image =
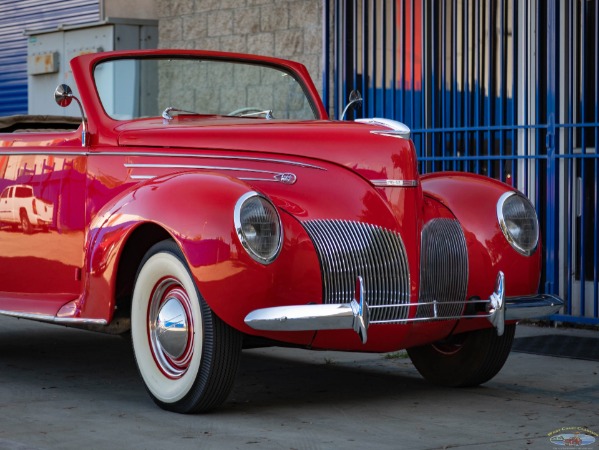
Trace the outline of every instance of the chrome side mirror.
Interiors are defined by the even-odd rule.
[[[54,92],[54,98],[59,107],[68,107],[74,99],[79,107],[82,120],[82,133],[81,135],[82,147],[86,147],[88,143],[88,137],[87,122],[82,105],[78,98],[73,95],[72,90],[67,84],[61,84],[57,86]]]
[[[349,101],[347,105],[344,109],[340,118],[340,120],[344,120],[345,116],[347,112],[352,111],[357,108],[361,107],[363,102],[363,98],[358,90],[351,90],[349,97]]]
[[[68,85],[64,84],[59,84],[55,90],[54,94],[54,98],[57,104],[61,107],[66,107],[70,105],[74,97],[72,93],[72,89]]]

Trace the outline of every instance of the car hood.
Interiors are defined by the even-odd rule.
[[[384,133],[390,129],[381,126],[353,122],[323,121],[270,121],[252,118],[186,118],[180,116],[169,122],[157,118],[124,123],[115,128],[120,146],[131,147],[158,147],[162,148],[256,152],[266,154],[292,156],[330,162],[348,167],[369,180],[418,180],[414,147],[411,140]]]

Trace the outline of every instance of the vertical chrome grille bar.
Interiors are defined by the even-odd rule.
[[[452,219],[438,218],[430,221],[423,227],[421,247],[420,286],[419,302],[437,302],[437,313],[439,317],[449,317],[461,315],[465,306],[454,302],[465,301],[468,281],[468,255],[464,233],[458,221]],[[417,318],[434,317],[433,305],[423,305],[418,307]]]
[[[363,278],[366,298],[368,303],[372,308],[371,323],[400,321],[407,318],[409,308],[399,308],[395,306],[408,304],[410,299],[410,280],[405,247],[399,234],[374,225],[351,221],[335,220],[312,220],[304,223],[318,253],[321,263],[323,282],[323,302],[329,304],[350,302],[355,297],[355,281],[358,275]]]

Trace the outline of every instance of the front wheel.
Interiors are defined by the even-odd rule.
[[[407,349],[408,354],[416,368],[426,380],[436,384],[454,387],[467,387],[474,386],[484,383],[494,377],[502,368],[509,355],[513,341],[515,330],[515,324],[506,325],[503,336],[498,336],[495,329],[489,328],[456,335],[444,341],[418,347]]]
[[[137,275],[133,295],[131,317],[131,334],[135,357],[140,374],[151,397],[162,409],[181,413],[202,412],[215,408],[225,401],[232,387],[239,362],[242,339],[241,334],[220,320],[211,310],[198,291],[182,253],[174,241],[163,241],[153,246],[144,257]]]

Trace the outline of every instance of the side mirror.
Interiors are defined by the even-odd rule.
[[[340,118],[340,120],[344,120],[345,116],[346,116],[347,112],[352,111],[357,108],[361,107],[363,102],[363,98],[358,90],[351,90],[349,97],[349,101],[347,105],[344,109]]]
[[[55,90],[54,94],[54,98],[57,104],[61,107],[67,107],[71,104],[74,97],[72,93],[72,89],[68,85],[64,84],[59,84]]]
[[[54,98],[56,103],[61,107],[68,107],[74,99],[79,107],[82,120],[82,133],[81,135],[82,147],[86,147],[88,142],[88,136],[87,123],[82,105],[78,98],[73,95],[72,90],[67,84],[61,84],[57,86],[54,92]]]

